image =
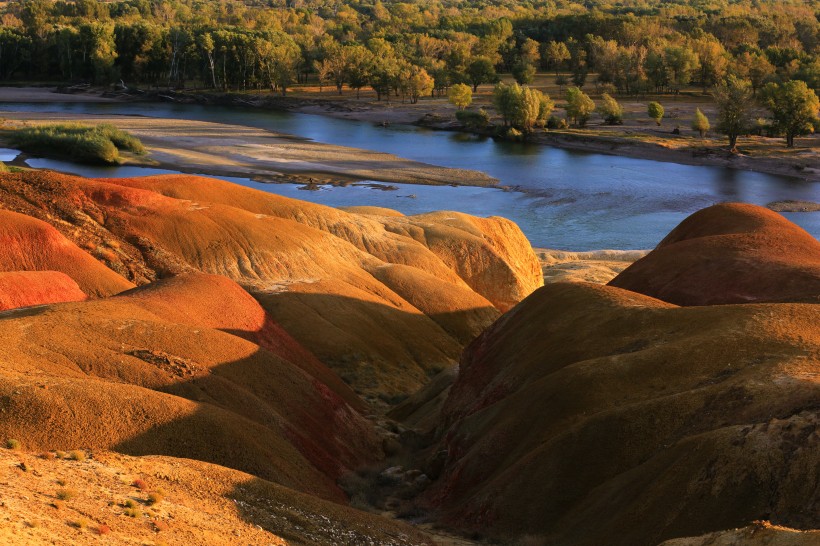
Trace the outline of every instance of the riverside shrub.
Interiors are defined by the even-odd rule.
[[[119,151],[127,151],[138,154],[145,154],[145,148],[138,139],[110,124],[92,126],[70,123],[28,127],[14,131],[10,137],[12,145],[26,152],[63,156],[78,162],[89,163],[118,164],[120,160]]]

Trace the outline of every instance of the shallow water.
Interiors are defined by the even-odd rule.
[[[4,162],[8,162],[13,160],[21,153],[17,150],[6,148],[0,147],[0,161]]]
[[[386,152],[437,165],[481,170],[499,179],[502,184],[522,189],[525,193],[466,187],[439,187],[395,184],[397,191],[384,191],[363,187],[325,188],[320,191],[299,191],[295,185],[256,184],[245,179],[232,180],[278,194],[334,206],[370,205],[394,208],[408,214],[446,208],[483,216],[496,215],[508,217],[518,223],[535,246],[580,250],[608,248],[635,249],[650,248],[687,215],[699,209],[719,202],[738,201],[761,204],[787,199],[820,201],[820,185],[792,178],[717,167],[694,166],[564,150],[545,146],[495,142],[491,139],[405,126],[377,127],[373,124],[305,114],[187,105],[98,103],[46,104],[0,104],[0,110],[142,115],[152,117],[181,118],[242,124],[296,135],[324,142]],[[31,165],[66,170],[90,176],[131,176],[147,172],[136,167],[103,168],[106,174],[93,174],[89,168],[45,160],[30,160]],[[820,238],[820,213],[790,213],[784,215]]]

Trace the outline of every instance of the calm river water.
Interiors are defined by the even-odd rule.
[[[322,142],[386,152],[436,165],[481,170],[500,180],[501,184],[521,188],[523,193],[484,188],[399,185],[398,191],[382,191],[360,186],[300,192],[295,185],[258,184],[242,178],[230,180],[274,193],[333,206],[370,205],[394,208],[407,214],[446,209],[484,216],[495,215],[508,217],[518,223],[535,246],[574,250],[651,248],[684,217],[699,209],[719,202],[738,201],[764,205],[773,201],[789,199],[820,201],[820,185],[791,178],[716,167],[701,167],[571,151],[542,146],[500,142],[457,133],[435,131],[409,126],[376,127],[372,124],[313,115],[258,110],[162,104],[91,103],[14,104],[0,103],[0,110],[42,112],[47,111],[95,114],[124,114],[233,123],[288,133]],[[131,167],[96,168],[49,160],[30,160],[32,167],[45,167],[91,176],[130,176],[169,171]],[[790,213],[784,215],[820,238],[820,213]],[[12,153],[0,150],[3,158]]]

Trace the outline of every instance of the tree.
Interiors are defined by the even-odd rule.
[[[698,57],[700,66],[699,71],[699,77],[704,93],[706,93],[707,88],[712,86],[726,75],[728,64],[728,55],[722,45],[716,39],[702,38],[693,42],[693,48]]]
[[[498,83],[494,89],[492,101],[495,108],[502,117],[504,126],[522,130],[526,133],[530,133],[535,125],[544,123],[555,106],[548,96],[537,90],[524,86],[520,86],[516,83],[510,85],[503,83]]]
[[[602,96],[602,104],[598,108],[599,113],[604,117],[605,123],[612,125],[621,124],[623,119],[623,110],[621,105],[612,97],[605,92]]]
[[[733,68],[737,76],[750,80],[753,96],[755,96],[758,89],[762,88],[767,79],[775,74],[775,68],[765,56],[759,54],[751,53],[747,51],[737,57]]]
[[[585,126],[591,114],[595,109],[595,104],[589,96],[577,87],[569,87],[566,92],[566,98],[567,104],[566,108],[567,116],[573,119],[574,123],[581,127]]]
[[[571,54],[565,43],[561,42],[552,41],[542,45],[542,60],[546,63],[546,67],[554,69],[557,78],[560,67],[571,58]]]
[[[743,134],[748,130],[750,123],[750,111],[752,100],[751,86],[749,82],[730,75],[720,84],[715,87],[712,94],[716,103],[718,120],[717,129],[728,136],[730,149],[735,152],[738,136]]]
[[[525,63],[535,67],[538,63],[540,59],[539,47],[539,43],[531,38],[526,38],[520,47],[520,59]]]
[[[512,74],[517,83],[522,84],[527,84],[532,83],[536,74],[535,66],[526,62],[522,59],[518,60],[512,68]]]
[[[497,81],[497,75],[491,60],[485,57],[477,57],[467,66],[466,74],[468,81],[472,84],[474,93],[477,89],[478,85],[485,83],[492,83]]]
[[[459,83],[454,85],[449,89],[448,96],[448,100],[460,110],[462,110],[471,104],[472,100],[472,90],[468,85]]]
[[[691,48],[684,46],[671,46],[664,49],[664,63],[669,71],[670,81],[675,92],[677,94],[681,88],[689,84],[693,73],[700,67],[698,56]]]
[[[660,103],[653,101],[648,104],[647,111],[648,116],[654,120],[659,127],[661,125],[661,121],[664,115],[664,109]]]
[[[417,103],[420,97],[431,93],[434,87],[434,81],[424,68],[413,65],[409,65],[400,73],[402,93],[409,97],[411,104]]]
[[[696,111],[691,125],[692,129],[698,131],[702,139],[710,129],[710,123],[708,119],[702,112],[699,108]]]
[[[211,34],[206,32],[198,36],[197,40],[197,44],[201,50],[207,63],[207,67],[211,76],[212,88],[217,89],[217,84],[215,72],[215,64],[214,53],[215,45]]]
[[[792,80],[779,85],[775,83],[769,83],[762,91],[762,102],[771,112],[775,123],[775,127],[785,134],[787,147],[794,147],[794,137],[813,132],[818,122],[818,110],[820,110],[820,101],[814,91],[808,88],[805,82],[800,80]]]

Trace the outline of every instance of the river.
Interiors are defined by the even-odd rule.
[[[220,122],[258,127],[327,143],[386,152],[435,165],[480,170],[521,191],[466,187],[442,187],[392,184],[400,189],[386,192],[364,186],[323,188],[319,191],[301,191],[291,184],[276,185],[255,183],[243,178],[230,180],[278,194],[333,206],[370,205],[393,208],[407,214],[446,209],[484,216],[495,215],[507,217],[517,222],[534,246],[573,250],[651,248],[684,217],[699,209],[719,202],[738,201],[763,205],[780,200],[820,201],[820,184],[787,177],[716,167],[694,166],[566,150],[544,146],[500,142],[458,133],[443,132],[408,126],[377,127],[372,124],[322,116],[262,110],[190,105],[129,103],[75,103],[25,104],[0,103],[0,110],[39,112],[52,111],[85,114],[121,114]],[[131,176],[163,171],[133,167],[93,168],[50,160],[30,160],[30,166],[52,168],[90,176]],[[820,237],[820,213],[785,213],[786,217],[804,227],[815,237]]]

